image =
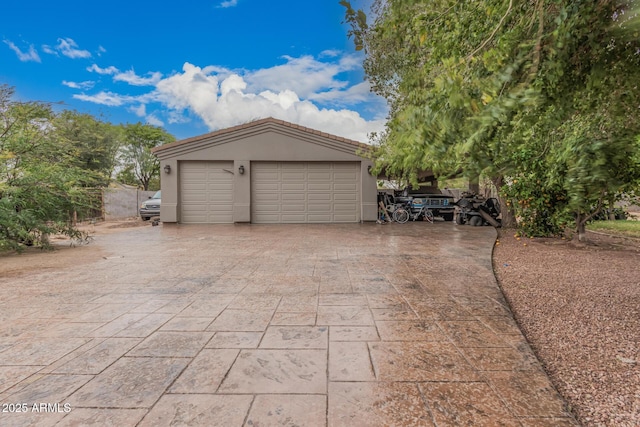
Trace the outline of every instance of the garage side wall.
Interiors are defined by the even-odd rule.
[[[179,221],[178,214],[178,198],[179,194],[178,190],[179,182],[179,172],[177,159],[173,158],[166,160],[162,160],[160,167],[160,177],[162,193],[162,197],[160,214],[161,222],[174,223]],[[168,165],[170,168],[170,172],[166,173],[164,168]]]
[[[268,161],[287,162],[360,162],[360,186],[361,220],[366,221],[375,221],[377,217],[377,206],[376,179],[368,173],[369,160],[356,154],[357,147],[317,135],[307,135],[302,132],[281,132],[269,130],[240,136],[226,135],[222,138],[204,139],[177,147],[170,152],[159,156],[161,160],[161,184],[163,193],[160,219],[164,222],[180,222],[180,172],[180,162],[197,160],[202,161],[233,161],[233,222],[251,222],[251,163]],[[164,172],[165,165],[169,165],[172,170],[169,174]],[[243,174],[239,173],[240,165],[244,170]]]

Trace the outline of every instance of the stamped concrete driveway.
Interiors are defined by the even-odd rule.
[[[82,267],[36,272],[19,278],[0,279],[0,404],[0,425],[79,426],[89,425],[140,426],[186,425],[223,426],[576,426],[515,324],[492,273],[491,252],[496,232],[491,228],[459,227],[450,223],[402,225],[165,226],[140,228],[97,237],[93,244],[102,247],[105,257]]]

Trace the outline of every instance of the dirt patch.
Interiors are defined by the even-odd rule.
[[[86,242],[73,241],[64,236],[52,236],[50,240],[53,245],[53,250],[44,250],[36,248],[27,248],[22,254],[12,253],[0,254],[0,277],[18,277],[31,272],[61,269],[66,267],[82,265],[94,262],[104,256],[103,251],[96,245],[92,244],[92,237],[107,234],[125,231],[133,227],[152,226],[149,222],[144,222],[138,218],[124,219],[126,220],[82,224],[77,228],[88,233],[90,237]]]
[[[637,426],[640,418],[640,271],[638,267],[640,241],[588,232],[589,243],[579,243],[558,239],[528,239],[515,237],[511,231],[503,230],[494,250],[494,269],[500,285],[521,328],[556,387],[568,402],[579,421],[585,426]]]
[[[134,228],[147,226],[151,226],[151,221],[144,221],[139,218],[129,218],[122,220],[90,223],[81,224],[78,228],[82,231],[86,231],[91,235],[96,235],[107,234],[118,231],[124,228]]]

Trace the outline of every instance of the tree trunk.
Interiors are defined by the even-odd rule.
[[[586,223],[588,219],[589,218],[585,215],[581,215],[579,212],[576,217],[576,229],[578,237],[578,241],[583,243],[586,239]]]
[[[615,204],[615,197],[612,195],[609,199],[609,215],[608,213],[609,220],[613,221],[616,220],[616,215],[614,210]]]
[[[586,224],[593,218],[599,214],[602,210],[604,203],[605,192],[603,191],[599,198],[597,206],[595,210],[590,213],[586,213],[576,212],[576,217],[575,221],[576,227],[576,231],[578,235],[578,239],[581,243],[586,240]]]
[[[479,181],[479,177],[475,177],[469,180],[469,182],[468,187],[469,185],[469,191],[474,194],[479,195],[480,191]]]
[[[507,201],[501,194],[501,189],[503,180],[502,176],[490,179],[496,188],[500,205],[501,218],[502,228],[515,228],[517,225],[513,211],[511,207],[507,205]]]

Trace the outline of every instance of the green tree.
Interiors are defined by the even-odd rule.
[[[156,156],[151,153],[151,149],[160,145],[172,142],[176,139],[160,127],[153,126],[148,124],[137,123],[124,125],[123,130],[124,145],[122,149],[120,158],[122,170],[118,176],[123,178],[125,182],[130,181],[133,176],[137,182],[144,190],[148,190],[151,183],[155,180],[159,180],[159,169],[160,163]]]
[[[0,250],[20,250],[26,245],[49,247],[48,235],[61,233],[76,238],[83,237],[72,221],[74,211],[81,213],[91,208],[91,196],[87,188],[96,178],[95,174],[79,167],[73,147],[58,141],[53,121],[54,115],[49,104],[37,102],[17,102],[12,100],[14,89],[3,84],[0,88]]]
[[[111,179],[117,163],[117,154],[122,143],[122,131],[120,127],[97,119],[88,114],[83,114],[73,111],[66,110],[56,115],[53,122],[59,142],[72,147],[79,166],[87,170],[96,172],[98,179],[95,185],[99,187],[104,187],[108,185]]]
[[[640,76],[635,2],[600,0],[589,2],[542,0],[531,2],[488,0],[472,2],[413,0],[376,0],[372,6],[370,23],[346,1],[342,1],[354,40],[366,53],[365,70],[374,90],[389,100],[391,111],[386,131],[381,137],[377,152],[379,165],[415,180],[417,170],[430,168],[445,176],[462,170],[470,179],[482,174],[489,176],[500,192],[503,213],[510,211],[522,218],[520,225],[529,234],[557,234],[572,218],[579,235],[583,236],[584,224],[604,203],[638,182],[636,135],[640,133],[637,108],[640,103],[640,92],[636,86]]]

